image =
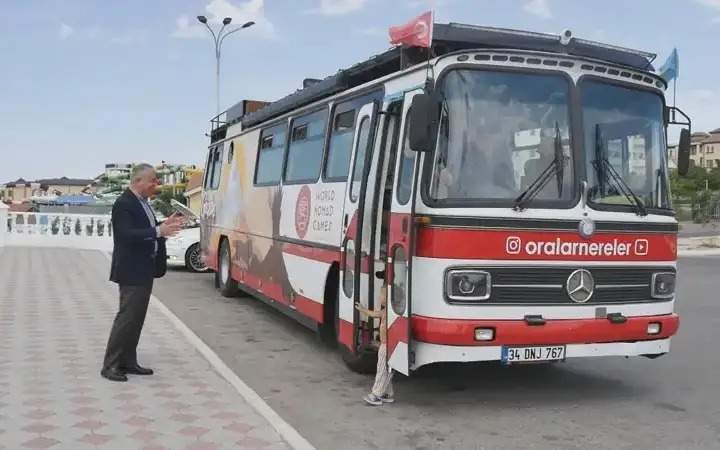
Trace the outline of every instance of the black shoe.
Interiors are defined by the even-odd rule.
[[[121,370],[128,374],[141,375],[153,375],[154,371],[152,369],[141,367],[140,365],[136,364],[136,365],[129,367],[123,367]]]
[[[120,382],[124,382],[128,381],[127,376],[118,368],[111,367],[102,369],[101,374],[104,378],[113,381]]]

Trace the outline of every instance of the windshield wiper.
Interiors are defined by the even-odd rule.
[[[635,213],[639,216],[647,216],[647,209],[642,201],[632,190],[622,177],[602,153],[602,141],[600,135],[600,125],[596,123],[595,138],[595,149],[596,159],[592,163],[596,171],[602,195],[602,187],[606,179],[611,182],[614,182],[617,191],[624,195],[631,205]]]
[[[561,137],[558,123],[556,121],[555,126],[554,151],[554,159],[550,164],[514,201],[514,209],[518,211],[523,210],[528,203],[540,193],[551,179],[555,175],[557,180],[558,195],[559,199],[562,195],[565,160],[563,153]]]

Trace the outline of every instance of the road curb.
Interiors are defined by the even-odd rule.
[[[294,450],[315,450],[314,446],[301,435],[276,412],[251,388],[234,373],[211,348],[154,295],[151,295],[150,304],[169,319],[174,326],[196,349],[210,364],[220,376],[224,378],[243,398],[252,407],[266,420]],[[111,258],[108,253],[102,252],[107,258]]]
[[[678,238],[678,256],[713,256],[720,255],[720,235],[710,235],[706,236],[690,237]],[[681,245],[684,248],[680,248]]]
[[[691,250],[678,250],[678,256],[685,257],[708,256],[720,256],[720,249],[693,249]]]

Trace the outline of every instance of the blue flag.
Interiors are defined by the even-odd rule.
[[[675,47],[672,52],[668,58],[665,62],[659,69],[659,74],[667,83],[674,79],[678,78],[679,74],[679,60],[678,53]]]

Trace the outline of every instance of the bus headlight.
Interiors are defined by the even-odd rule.
[[[662,272],[652,274],[651,289],[651,297],[658,299],[664,299],[671,298],[675,295],[676,278],[676,274],[671,272]]]
[[[491,291],[491,277],[490,273],[480,270],[464,269],[452,269],[447,271],[445,282],[445,292],[448,299],[452,301],[477,301],[486,300],[490,297]]]

